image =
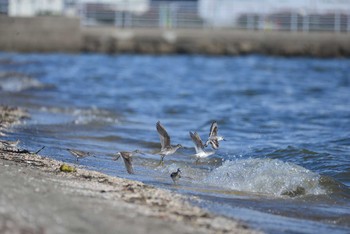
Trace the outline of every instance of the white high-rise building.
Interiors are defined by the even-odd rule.
[[[21,16],[26,17],[38,15],[61,15],[64,9],[64,0],[9,0],[8,11],[8,15],[11,16]]]
[[[27,17],[39,15],[63,15],[78,16],[78,10],[79,6],[86,4],[110,4],[114,5],[116,9],[125,11],[136,12],[144,12],[148,10],[149,4],[149,0],[9,0],[8,5],[8,16],[18,16]]]

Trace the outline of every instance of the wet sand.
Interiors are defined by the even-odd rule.
[[[156,233],[258,233],[244,224],[237,221],[210,213],[192,205],[187,202],[187,197],[165,190],[160,189],[135,181],[113,177],[97,172],[83,169],[78,167],[75,172],[64,172],[60,170],[62,162],[14,148],[1,148],[0,153],[0,233]],[[20,119],[30,117],[23,109],[0,107],[0,124],[9,128],[10,124],[20,123]]]

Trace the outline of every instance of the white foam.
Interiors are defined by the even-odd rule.
[[[100,123],[119,123],[119,120],[109,112],[105,110],[99,109],[95,107],[93,107],[89,109],[75,109],[73,112],[73,116],[75,116],[74,124],[81,125],[89,124],[93,122]]]
[[[0,89],[5,91],[14,92],[19,92],[19,91],[31,89],[36,88],[42,88],[43,86],[44,85],[37,80],[29,77],[10,77],[8,78],[2,78],[0,81]]]
[[[240,159],[233,161],[225,161],[222,166],[219,167],[210,172],[206,178],[204,178],[202,182],[212,186],[220,187],[231,190],[249,192],[277,196],[281,196],[287,193],[292,194],[302,191],[300,195],[314,195],[325,194],[326,192],[319,183],[320,175],[297,165],[279,160],[275,159]]]

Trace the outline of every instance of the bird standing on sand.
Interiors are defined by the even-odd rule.
[[[202,141],[200,137],[197,132],[191,133],[193,132],[189,132],[190,136],[192,140],[195,145],[195,148],[196,152],[195,156],[199,158],[204,158],[209,156],[215,153],[214,151],[206,151],[204,150],[204,146]]]
[[[69,151],[75,158],[76,156],[76,159],[77,163],[79,159],[82,158],[83,158],[87,157],[91,155],[90,152],[86,152],[78,150],[68,149],[66,150]]]
[[[176,183],[177,185],[177,181],[181,178],[181,171],[179,167],[176,172],[171,173],[170,177],[171,177],[175,185]]]
[[[209,137],[204,146],[207,147],[209,143],[210,143],[213,149],[218,149],[219,147],[219,141],[223,140],[225,141],[224,137],[223,136],[219,136],[217,135],[218,131],[218,126],[216,121],[214,121],[211,126],[210,130]]]
[[[182,147],[182,145],[180,144],[175,145],[177,146],[172,146],[171,143],[170,138],[167,132],[163,126],[161,124],[159,120],[156,125],[157,130],[160,138],[161,146],[161,151],[158,153],[161,155],[161,159],[159,165],[163,164],[164,163],[163,161],[165,156],[168,155],[174,154],[178,149]]]
[[[135,174],[133,169],[132,162],[134,153],[142,153],[138,150],[136,150],[131,152],[123,151],[119,152],[115,155],[118,157],[114,159],[117,160],[121,157],[122,157],[127,171],[130,174]]]

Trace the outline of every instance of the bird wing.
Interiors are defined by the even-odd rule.
[[[69,151],[72,155],[76,157],[77,156],[76,151],[71,149],[67,149],[67,151]]]
[[[209,137],[216,136],[217,136],[218,128],[217,122],[215,121],[214,121],[211,126],[210,130]]]
[[[189,131],[190,135],[190,136],[192,140],[195,145],[195,147],[196,153],[203,152],[203,149],[204,147],[201,139],[197,132],[194,133],[190,132]]]
[[[132,152],[122,151],[120,153],[123,158],[131,158],[133,156]]]
[[[89,153],[82,151],[79,150],[67,149],[70,153],[76,157],[81,157],[81,158],[89,156]]]
[[[171,146],[170,139],[170,138],[167,132],[164,127],[164,126],[161,125],[160,121],[158,121],[156,125],[157,130],[160,137],[161,147],[161,149],[163,149],[169,146]]]
[[[217,140],[211,140],[210,143],[213,149],[215,149],[215,150],[219,148],[219,141]]]
[[[121,152],[122,158],[123,158],[126,169],[129,174],[134,174],[134,172],[132,164],[132,156],[130,155],[133,155],[129,152]]]

